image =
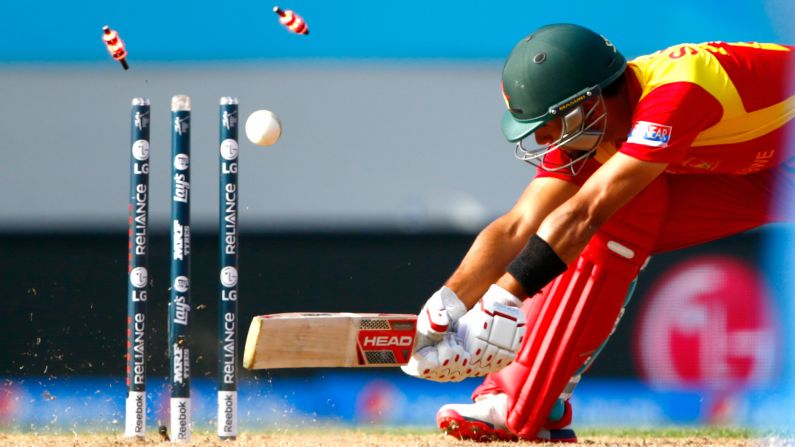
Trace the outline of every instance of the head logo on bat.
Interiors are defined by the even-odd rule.
[[[413,336],[392,336],[382,335],[380,336],[364,336],[362,340],[362,347],[382,347],[386,348],[391,347],[411,347],[413,344]]]

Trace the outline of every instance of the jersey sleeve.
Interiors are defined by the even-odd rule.
[[[619,147],[619,151],[640,160],[646,161],[678,164],[685,160],[687,152],[697,135],[720,120],[723,111],[719,101],[702,87],[692,82],[676,82],[659,86],[642,98],[637,105],[632,117],[632,126],[626,141]]]

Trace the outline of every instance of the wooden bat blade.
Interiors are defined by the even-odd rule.
[[[381,367],[398,366],[408,363],[413,348],[417,315],[409,314],[323,313],[286,313],[258,316],[253,318],[246,341],[242,365],[248,369],[263,369],[317,367]]]

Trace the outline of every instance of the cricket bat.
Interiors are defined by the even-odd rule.
[[[244,348],[243,366],[248,369],[298,368],[309,367],[392,367],[407,364],[413,349],[417,316],[412,314],[337,313],[284,313],[253,317]]]

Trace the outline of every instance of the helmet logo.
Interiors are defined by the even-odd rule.
[[[597,86],[596,86],[588,90],[571,98],[564,103],[550,109],[549,112],[553,115],[563,112],[572,107],[579,104],[592,97],[601,93],[601,89]]]
[[[546,54],[543,52],[539,52],[541,53],[537,53],[533,58],[533,62],[537,64],[539,64],[543,63],[546,59]]]

